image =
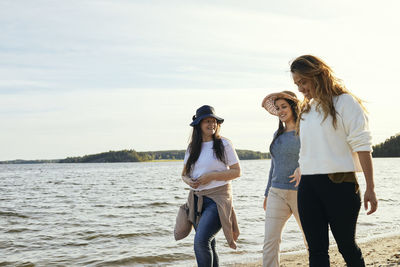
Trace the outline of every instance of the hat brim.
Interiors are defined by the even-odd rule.
[[[219,124],[223,123],[224,121],[224,119],[217,116],[213,114],[207,114],[203,115],[197,118],[193,121],[192,122],[191,124],[190,122],[190,126],[194,126],[200,123],[202,119],[209,117],[212,117],[216,119]]]
[[[263,99],[262,103],[262,107],[266,109],[269,113],[273,115],[278,116],[278,114],[274,103],[276,99],[288,99],[293,101],[297,104],[299,101],[299,99],[288,94],[284,93],[280,92],[282,93],[273,93],[268,95]]]

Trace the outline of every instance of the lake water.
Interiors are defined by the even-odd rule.
[[[194,231],[184,240],[176,242],[173,236],[173,228],[178,207],[186,201],[188,191],[180,177],[183,162],[152,162],[146,163],[70,164],[6,165],[0,165],[0,266],[196,266],[193,250]],[[217,247],[219,251],[221,263],[236,263],[261,260],[264,229],[264,213],[262,205],[267,176],[270,164],[270,160],[241,161],[243,176],[233,181],[234,203],[241,231],[236,252],[228,247],[222,231],[217,234]],[[384,235],[400,233],[400,221],[398,209],[400,202],[398,191],[400,187],[400,159],[396,158],[374,159],[376,191],[379,199],[379,209],[375,214],[367,216],[363,209],[360,213],[357,234],[359,242]],[[303,249],[303,241],[295,221],[292,217],[286,226],[281,247],[284,253]],[[359,181],[363,193],[365,188],[364,178],[359,174]]]

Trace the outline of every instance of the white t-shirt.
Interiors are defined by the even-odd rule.
[[[213,141],[203,142],[200,155],[198,159],[195,163],[193,167],[192,171],[190,175],[193,179],[197,179],[204,174],[211,172],[225,171],[230,168],[227,167],[235,164],[239,162],[239,160],[235,150],[234,149],[232,143],[228,140],[222,137],[222,141],[224,146],[225,152],[225,159],[228,163],[226,165],[215,156],[213,148]],[[218,181],[214,180],[209,183],[205,185],[201,185],[194,190],[202,190],[223,186],[231,181]],[[187,150],[185,154],[184,163],[185,165],[189,157],[189,151]]]

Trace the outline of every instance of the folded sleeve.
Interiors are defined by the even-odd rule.
[[[359,102],[350,95],[346,94],[340,96],[340,108],[337,110],[342,119],[345,132],[346,136],[346,140],[353,152],[364,151],[372,151],[372,139],[370,129],[369,131],[368,119],[367,115],[361,106]]]
[[[225,151],[226,161],[228,166],[235,165],[233,164],[239,163],[239,159],[231,141],[227,140],[228,139],[223,139],[223,142]]]

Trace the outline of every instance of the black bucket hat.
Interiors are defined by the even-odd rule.
[[[193,116],[192,119],[193,120],[191,124],[190,122],[190,126],[194,126],[200,123],[201,120],[208,117],[212,117],[216,119],[219,124],[222,123],[223,123],[224,119],[221,118],[216,115],[215,116],[215,112],[214,108],[208,105],[204,105],[202,106],[196,110],[196,115]]]

